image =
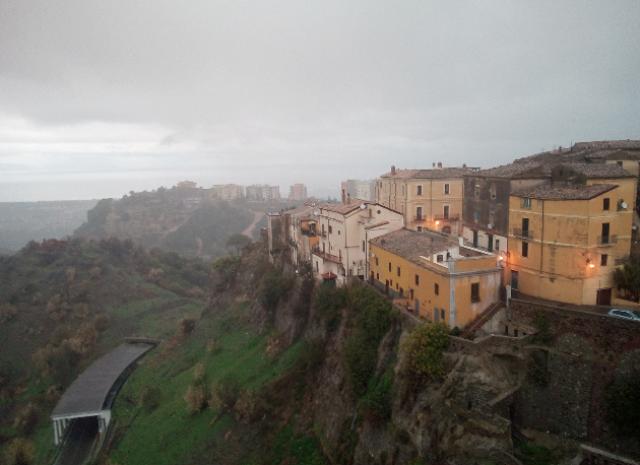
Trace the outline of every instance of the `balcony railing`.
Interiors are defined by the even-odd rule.
[[[518,238],[531,240],[534,237],[532,231],[527,229],[528,230],[524,230],[521,228],[512,228],[512,235]]]
[[[435,214],[434,216],[434,220],[441,221],[458,221],[461,215],[457,214],[448,214],[450,215],[446,216],[443,214]]]
[[[313,254],[319,257],[323,258],[323,260],[332,262],[340,264],[342,263],[341,257],[340,256],[336,256],[325,252],[323,252],[318,248],[314,248],[313,250]]]
[[[617,235],[610,235],[606,236],[598,236],[597,241],[598,245],[604,246],[616,244],[617,242]]]

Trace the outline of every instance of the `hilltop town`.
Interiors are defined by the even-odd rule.
[[[286,253],[294,264],[310,263],[319,279],[342,285],[354,279],[366,281],[378,287],[395,302],[420,318],[446,322],[449,327],[462,329],[514,297],[526,297],[599,310],[607,306],[640,307],[630,288],[615,280],[616,272],[635,254],[640,220],[637,209],[638,177],[640,173],[640,141],[579,142],[572,146],[517,159],[510,164],[486,169],[467,167],[444,167],[440,161],[429,168],[399,169],[394,166],[373,182],[348,181],[342,184],[342,202],[338,204],[311,201],[298,208],[269,214],[267,233],[270,255]],[[369,199],[356,197],[362,184],[373,186]]]

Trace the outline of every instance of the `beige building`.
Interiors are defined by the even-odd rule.
[[[314,214],[316,221],[315,229],[319,237],[318,244],[312,254],[312,264],[314,272],[319,276],[330,277],[337,280],[339,284],[344,284],[349,277],[358,277],[364,279],[368,274],[368,267],[369,241],[374,238],[403,228],[404,220],[402,214],[377,203],[362,201],[355,201],[349,204],[322,204],[315,207]]]
[[[246,199],[252,201],[258,201],[263,202],[276,200],[280,200],[281,197],[280,194],[279,186],[259,185],[251,185],[246,187]]]
[[[443,168],[439,162],[433,169],[414,169],[402,170],[392,167],[390,172],[380,177],[377,183],[376,192],[378,203],[400,212],[404,215],[407,228],[418,231],[429,229],[449,234],[458,235],[460,231],[464,192],[463,185],[463,174],[472,172],[472,169],[466,167],[456,168]]]
[[[234,184],[226,184],[222,185],[216,185],[212,186],[212,197],[215,198],[229,201],[232,200],[238,200],[244,198],[244,187],[240,185]]]
[[[510,272],[508,278],[513,289],[524,294],[550,300],[581,305],[608,305],[612,304],[613,271],[630,253],[636,182],[634,178],[621,178],[614,184],[609,181],[604,184],[589,182],[585,185],[562,186],[542,185],[517,191],[510,196],[508,253],[506,266]]]

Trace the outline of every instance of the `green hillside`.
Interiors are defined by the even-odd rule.
[[[197,318],[202,310],[209,277],[208,267],[201,261],[182,258],[176,254],[157,251],[147,252],[130,242],[113,239],[93,242],[75,239],[70,241],[51,240],[40,243],[32,243],[17,254],[0,258],[0,336],[3,345],[0,351],[0,449],[6,449],[16,437],[27,438],[36,444],[36,463],[46,463],[52,447],[52,434],[48,416],[59,396],[81,370],[97,357],[122,342],[123,337],[137,335],[170,338],[179,331],[181,321],[186,318]]]

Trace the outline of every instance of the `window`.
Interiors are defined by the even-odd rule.
[[[604,211],[608,211],[610,207],[610,199],[608,198],[604,198],[603,201],[603,209]]]
[[[423,194],[423,187],[422,185],[418,185],[417,188],[416,193],[419,197],[420,196]]]
[[[491,200],[495,200],[497,195],[496,194],[496,187],[494,183],[493,182],[490,186],[490,196]]]
[[[449,217],[449,207],[450,206],[447,205],[443,206],[443,215],[444,219],[448,219]]]
[[[332,226],[330,225],[329,224],[328,229],[329,234],[333,233],[332,232]]]
[[[439,263],[443,262],[443,256],[442,254],[438,254],[437,257],[437,262]]]
[[[496,250],[500,250],[500,241],[499,239],[495,239],[495,248]]]
[[[422,232],[423,230],[422,226],[418,226],[417,229],[418,232]]]
[[[472,303],[476,303],[480,301],[480,292],[479,283],[472,283],[471,286],[471,301]]]
[[[530,209],[531,207],[531,198],[523,198],[521,203],[521,207],[526,209]]]
[[[602,254],[601,257],[600,265],[603,266],[607,266],[608,258],[608,254]]]
[[[435,295],[439,295],[439,286],[436,282],[434,285],[434,293]]]
[[[392,265],[391,262],[389,262],[388,266],[388,270],[390,273],[392,269]]]
[[[528,237],[529,235],[529,219],[527,218],[522,218],[522,236],[524,237]]]
[[[420,279],[419,275],[416,274],[414,278],[415,285],[418,286],[420,283]]]
[[[419,205],[416,209],[416,220],[422,220],[423,218],[422,216],[423,212],[423,208],[420,206]]]
[[[479,223],[480,219],[480,215],[479,211],[474,211],[473,214],[473,218],[475,223]]]
[[[377,257],[375,257],[375,265],[378,266],[379,264],[379,258]]]
[[[379,280],[379,273],[376,273],[376,279]]]
[[[609,237],[610,227],[609,223],[603,223],[602,226],[601,243],[604,244],[608,244],[609,242]]]
[[[362,244],[362,251],[365,252],[365,242],[363,239]]]
[[[522,244],[522,257],[528,257],[528,242],[523,241]]]
[[[618,166],[623,167],[623,161],[619,160],[621,161],[618,161],[616,162]]]
[[[401,276],[401,269],[398,265],[397,270],[397,275],[398,277]]]
[[[447,183],[445,183],[444,186],[444,193],[445,195],[449,195],[450,193],[450,185]]]
[[[440,310],[441,314],[441,321],[445,321],[445,310],[443,309]]]

